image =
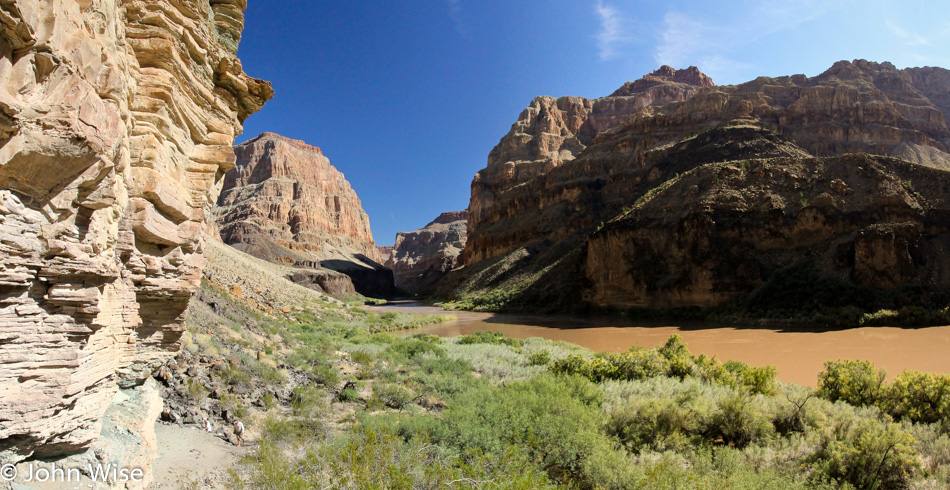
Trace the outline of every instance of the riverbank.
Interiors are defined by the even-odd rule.
[[[634,346],[648,348],[663,342],[672,334],[680,335],[693,352],[726,360],[735,360],[754,366],[776,365],[778,379],[804,386],[814,386],[825,361],[843,359],[868,360],[887,371],[889,380],[904,370],[950,374],[950,337],[950,326],[916,328],[864,327],[846,329],[781,329],[736,327],[697,322],[636,322],[626,319],[540,315],[501,314],[453,310],[456,320],[409,331],[405,334],[423,333],[445,337],[454,337],[482,331],[497,331],[508,337],[524,339],[534,337],[570,342],[597,352],[623,352]],[[446,313],[439,308],[410,302],[395,302],[390,304],[366,308],[378,312]]]

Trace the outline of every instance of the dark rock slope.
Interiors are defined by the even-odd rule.
[[[838,306],[878,307],[903,302],[933,302],[950,288],[941,253],[947,230],[945,194],[950,143],[947,121],[950,72],[935,67],[898,70],[889,64],[860,61],[838,63],[818,77],[760,78],[742,85],[718,87],[702,84],[674,102],[647,105],[611,127],[599,131],[568,158],[518,178],[524,160],[496,158],[502,149],[508,156],[531,151],[533,141],[547,132],[521,134],[522,120],[500,142],[473,183],[469,237],[462,270],[444,283],[442,292],[477,306],[535,309],[720,307],[761,296],[789,277],[809,277],[838,291],[860,288],[862,300],[849,301],[839,294]],[[815,309],[822,303],[813,296],[798,301]],[[488,177],[499,173],[515,177],[504,182]]]
[[[445,212],[421,229],[410,232],[401,232],[397,234],[395,244],[386,265],[393,270],[396,287],[410,294],[423,295],[431,293],[440,279],[459,264],[459,257],[464,248],[467,236],[467,224],[469,213],[465,211]]]

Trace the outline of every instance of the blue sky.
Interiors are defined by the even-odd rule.
[[[930,65],[950,68],[950,1],[893,1],[809,0],[712,2],[589,0],[432,0],[374,1],[250,0],[240,54],[246,73],[274,82],[275,98],[247,121],[240,142],[269,130],[319,146],[355,188],[370,218],[377,245],[392,245],[396,232],[418,229],[442,212],[467,208],[471,177],[486,164],[487,155],[535,95],[577,95],[592,98],[607,95],[628,80],[634,80],[665,63],[680,69],[694,64],[720,84],[742,83],[758,76],[817,75],[839,60],[890,61],[899,67]]]

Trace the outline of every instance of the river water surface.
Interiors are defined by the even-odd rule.
[[[576,318],[556,316],[498,314],[460,311],[446,312],[437,307],[398,302],[392,304],[369,308],[377,312],[394,311],[417,313],[453,313],[459,320],[408,331],[405,334],[424,333],[446,337],[457,336],[485,330],[497,331],[514,338],[542,337],[546,339],[568,341],[599,352],[622,352],[634,345],[652,347],[664,342],[672,334],[679,334],[694,354],[716,355],[721,361],[734,360],[757,366],[772,365],[777,366],[779,379],[813,387],[826,360],[857,359],[868,360],[887,370],[889,378],[907,369],[944,374],[950,373],[950,326],[909,329],[886,327],[869,327],[827,331],[807,331],[719,326],[707,324],[640,322],[611,318]]]

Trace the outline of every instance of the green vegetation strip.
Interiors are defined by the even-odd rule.
[[[273,363],[249,357],[216,375],[233,387],[264,388],[265,394],[246,420],[259,435],[256,448],[231,472],[228,488],[774,488],[947,488],[950,484],[950,378],[907,371],[890,383],[869,362],[829,361],[815,390],[776,381],[774,368],[749,366],[691,354],[677,335],[653,349],[636,348],[624,353],[596,354],[571,344],[540,339],[518,340],[487,331],[448,340],[429,335],[393,336],[385,330],[439,320],[322,307],[259,323],[271,345]],[[204,349],[227,343],[217,337],[206,339]],[[240,401],[229,395],[221,401],[240,411]],[[206,395],[202,386],[187,386],[196,399]],[[292,386],[289,398],[274,395]]]

